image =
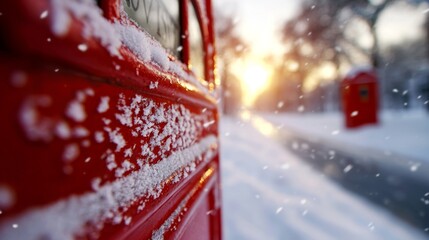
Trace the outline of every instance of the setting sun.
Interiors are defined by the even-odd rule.
[[[268,85],[269,80],[271,75],[271,71],[264,63],[250,60],[249,61],[241,62],[237,68],[238,68],[240,78],[242,87],[243,95],[243,101],[245,106],[251,106],[256,98]]]

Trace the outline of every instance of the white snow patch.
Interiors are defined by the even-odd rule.
[[[117,169],[117,165],[115,159],[115,155],[110,151],[108,151],[107,154],[106,161],[106,165],[107,169],[111,171],[115,169],[116,167]]]
[[[158,155],[164,155],[173,150],[189,147],[197,140],[197,132],[202,130],[202,126],[201,122],[210,122],[201,115],[197,118],[192,115],[191,112],[182,105],[177,104],[173,105],[159,104],[150,99],[146,99],[139,95],[127,99],[124,95],[120,95],[117,107],[119,111],[115,116],[122,125],[133,128],[132,136],[137,137],[151,137],[150,141],[140,147],[142,157],[147,160],[153,159],[156,155],[151,151],[160,146],[160,151]],[[159,123],[166,123],[164,126]]]
[[[109,125],[111,122],[111,120],[106,118],[102,118],[102,120],[105,125]]]
[[[354,78],[359,74],[365,72],[370,72],[374,70],[375,69],[371,66],[367,65],[362,65],[360,66],[356,66],[350,69],[346,76],[346,78]]]
[[[94,137],[97,143],[101,143],[105,140],[104,135],[104,133],[100,131],[96,131],[94,135]]]
[[[132,217],[127,216],[127,217],[124,218],[124,223],[125,225],[129,225],[131,223]]]
[[[91,186],[94,191],[98,191],[100,189],[100,185],[102,180],[99,178],[94,178],[91,183]]]
[[[63,154],[63,160],[66,162],[70,162],[74,160],[78,157],[80,152],[79,145],[74,143],[66,145]]]
[[[173,73],[182,78],[187,80],[202,91],[208,93],[207,88],[203,86],[201,82],[193,76],[189,74],[184,70],[184,66],[178,61],[174,61],[170,60],[168,52],[151,36],[146,32],[127,22],[121,22],[117,21],[113,23],[104,18],[101,9],[97,6],[95,1],[91,0],[51,0],[52,13],[51,24],[51,29],[56,36],[65,36],[68,32],[73,18],[80,19],[83,25],[83,29],[82,36],[87,39],[92,38],[98,39],[103,46],[107,48],[111,55],[121,57],[119,50],[123,44],[136,55],[142,61],[148,63],[156,63],[161,69]],[[79,50],[83,51],[87,51],[87,46],[85,47],[80,44]]]
[[[75,128],[73,132],[73,136],[79,138],[81,138],[89,136],[90,133],[89,132],[85,127],[79,126]]]
[[[71,131],[69,126],[67,122],[63,121],[61,121],[56,124],[55,132],[57,137],[58,137],[65,140],[70,138],[71,136]]]
[[[119,131],[121,129],[117,128],[114,130],[109,129],[111,128],[106,127],[105,130],[108,134],[111,142],[115,143],[116,145],[116,152],[119,152],[124,146],[125,148],[126,143],[125,139]]]
[[[120,38],[124,44],[126,46],[135,54],[139,57],[140,60],[147,62],[151,60],[150,49],[149,42],[151,38],[150,36],[142,32],[141,30],[134,26],[126,26],[122,23],[115,21],[114,28],[119,34]]]
[[[191,83],[192,83],[194,88],[197,87],[199,90],[209,94],[207,88],[203,86],[201,82],[193,76],[184,71],[181,63],[170,60],[168,52],[155,40],[147,32],[143,31],[135,26],[130,24],[116,21],[114,24],[114,27],[121,37],[123,44],[141,60],[147,63],[154,63],[159,66],[162,70],[170,72],[175,74],[181,78],[186,80]],[[136,69],[136,74],[139,75],[138,69]],[[185,83],[182,84],[186,85]]]
[[[101,97],[101,100],[99,105],[98,106],[97,110],[99,113],[103,113],[107,111],[109,108],[109,102],[110,98],[107,96],[103,97]]]
[[[52,13],[51,26],[53,33],[57,36],[65,36],[68,32],[71,25],[72,17],[82,20],[84,30],[83,28],[82,36],[88,39],[92,37],[99,40],[104,47],[106,47],[111,55],[120,57],[119,49],[121,46],[121,41],[112,25],[104,16],[100,8],[96,5],[96,1],[90,0],[51,0]]]
[[[21,106],[19,114],[19,118],[21,125],[23,129],[26,134],[27,138],[33,141],[41,140],[46,142],[50,141],[53,137],[52,130],[54,128],[54,124],[51,119],[41,116],[38,111],[38,107],[46,107],[50,106],[51,102],[51,97],[44,95],[38,96],[28,96],[23,102]]]
[[[125,150],[124,153],[124,157],[126,157],[127,158],[132,156],[133,150],[130,148],[129,148]]]
[[[150,82],[149,89],[154,89],[158,88],[158,82]]]
[[[84,107],[81,102],[80,102],[76,100],[72,100],[74,101],[70,102],[67,108],[66,113],[67,116],[77,122],[83,122],[86,118],[87,117],[86,114]]]

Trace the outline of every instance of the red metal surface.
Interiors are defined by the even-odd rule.
[[[59,202],[69,202],[97,192],[97,186],[113,185],[158,164],[175,160],[174,156],[191,149],[193,145],[218,134],[218,112],[215,99],[206,92],[182,83],[188,80],[163,70],[155,64],[144,62],[126,47],[120,47],[121,57],[111,56],[98,39],[82,37],[83,19],[74,19],[67,35],[59,37],[52,33],[50,25],[50,15],[46,18],[39,17],[46,10],[52,14],[51,1],[16,0],[0,2],[0,32],[2,36],[0,54],[0,108],[2,116],[0,120],[0,190],[6,190],[12,199],[5,205],[0,207],[0,239],[10,239],[14,231],[29,229],[34,232],[34,227],[48,227],[36,222],[24,222],[18,226],[18,222],[36,212],[49,217],[48,211]],[[155,233],[161,229],[163,238],[204,239],[221,239],[218,143],[209,144],[207,151],[194,159],[179,159],[189,163],[172,170],[171,174],[162,178],[154,194],[142,193],[118,208],[111,211],[117,215],[103,218],[95,216],[83,223],[70,222],[66,219],[57,223],[83,226],[72,235],[76,238],[127,239],[143,239],[156,238]],[[146,124],[125,125],[118,116],[125,114],[122,105],[130,106],[135,99],[140,99],[130,116],[135,120],[146,120]],[[110,19],[118,18],[117,5],[120,1],[101,1],[105,16]],[[214,52],[206,58],[208,69],[207,82],[214,83]],[[209,26],[205,26],[205,47],[213,46],[213,38],[210,34],[212,21],[210,16]],[[74,116],[68,112],[72,105],[84,111],[84,117]],[[143,127],[155,123],[145,135],[136,133],[136,127]],[[24,235],[29,239],[38,239],[51,236],[49,232],[42,235]],[[161,114],[171,121],[151,120],[150,116]],[[103,111],[99,110],[101,102],[108,97],[109,107]],[[147,145],[152,146],[150,158],[143,154],[142,149]],[[83,42],[87,44],[89,50],[82,52],[76,47]],[[175,147],[165,147],[170,141],[181,142]],[[152,141],[162,132],[168,133],[157,142]],[[82,209],[93,210],[95,206],[81,205]],[[155,80],[158,84],[157,89],[149,86]],[[58,218],[70,216],[58,211]],[[110,168],[111,156],[116,167]],[[125,143],[114,138],[121,135]],[[182,64],[183,70],[188,72],[186,65]],[[56,221],[47,219],[48,223]],[[85,217],[77,216],[78,220]],[[16,222],[16,227],[10,224]],[[54,225],[51,230],[56,231]]]
[[[347,128],[355,128],[367,124],[378,124],[378,91],[376,73],[373,71],[362,71],[345,78],[341,84],[342,99],[345,124]]]

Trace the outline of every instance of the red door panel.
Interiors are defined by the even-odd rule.
[[[0,239],[62,239],[73,238],[136,239],[189,237],[220,239],[220,223],[217,108],[215,99],[208,89],[182,64],[165,52],[168,68],[151,59],[144,59],[122,43],[113,47],[97,34],[85,34],[94,9],[80,15],[72,13],[66,33],[57,34],[52,24],[58,1],[36,1],[22,0],[1,3],[0,31],[3,37],[0,52],[0,103],[2,116],[0,122]],[[111,28],[112,33],[118,33],[117,28]],[[162,50],[158,44],[154,49],[158,51]],[[72,0],[63,2],[86,3]]]

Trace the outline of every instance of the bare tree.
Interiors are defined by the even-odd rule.
[[[364,58],[368,62],[375,68],[384,74],[389,70],[385,67],[389,62],[384,60],[376,27],[380,17],[393,3],[404,2],[411,5],[418,5],[429,0],[381,0],[377,1],[371,0],[308,0],[303,3],[300,13],[293,19],[285,23],[282,33],[282,37],[284,44],[290,49],[285,54],[284,61],[292,59],[298,63],[302,82],[312,70],[324,63],[329,62],[333,63],[338,68],[344,63],[351,65],[356,65],[356,59]],[[356,23],[361,23],[360,31],[366,30],[366,34],[372,38],[372,45],[368,46],[359,42],[356,33],[350,33],[353,29],[357,30]],[[390,80],[388,76],[380,75],[382,86],[385,92],[392,89],[392,86],[399,82]],[[410,78],[406,72],[411,69],[405,67],[401,69],[394,69],[395,72],[402,71],[396,75],[396,79],[401,79],[406,85]],[[429,23],[425,26],[429,37]],[[393,64],[388,68],[392,71]],[[357,64],[362,64],[361,59]],[[408,60],[412,54],[407,56]],[[366,29],[361,27],[366,25]],[[427,47],[423,45],[423,50]]]
[[[244,42],[235,31],[236,27],[232,16],[223,15],[220,11],[216,11],[216,17],[217,51],[221,66],[219,68],[222,84],[222,92],[223,110],[225,114],[235,114],[241,105],[241,88],[239,80],[233,73],[231,68],[233,63],[245,54],[246,45]]]

